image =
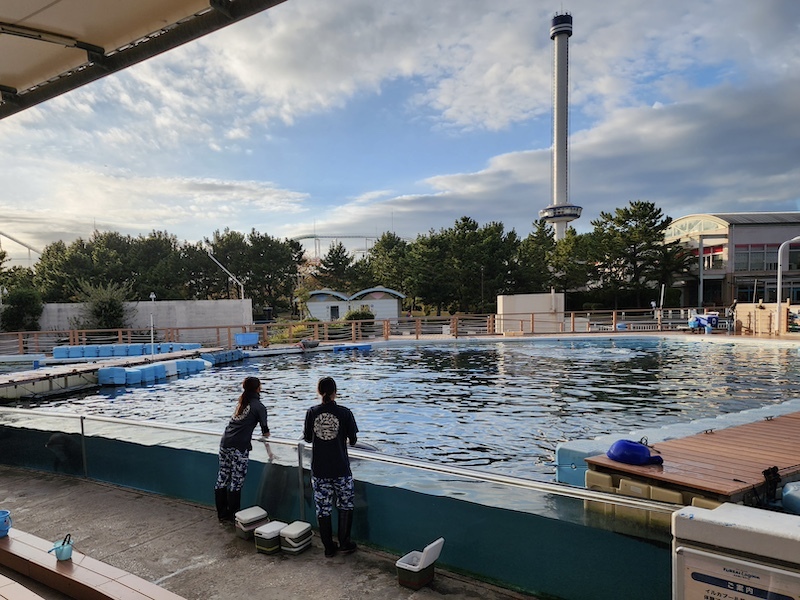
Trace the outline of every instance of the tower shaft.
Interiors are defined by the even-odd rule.
[[[568,119],[569,107],[568,96],[569,38],[572,34],[572,15],[555,15],[551,23],[550,36],[554,43],[553,112],[552,175],[552,199],[550,205],[539,212],[539,217],[553,224],[556,240],[562,239],[566,232],[567,224],[580,216],[582,208],[578,206],[571,205],[569,201],[569,169],[568,142],[569,128]]]

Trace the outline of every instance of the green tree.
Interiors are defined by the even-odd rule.
[[[545,221],[540,219],[534,222],[534,231],[521,241],[518,253],[518,267],[516,274],[514,291],[518,293],[540,293],[547,292],[554,283],[551,268],[551,260],[556,246],[552,229]]]
[[[420,236],[410,244],[408,255],[409,259],[409,272],[406,287],[410,296],[415,299],[414,304],[418,301],[430,307],[435,307],[437,315],[441,315],[442,311],[451,301],[455,294],[449,252],[449,246],[443,233],[437,233],[431,230],[428,235]]]
[[[317,271],[316,277],[322,287],[336,291],[348,293],[352,293],[358,290],[351,290],[352,274],[351,270],[354,260],[341,242],[336,242],[331,244],[329,250],[323,257]]]
[[[10,269],[0,272],[0,287],[5,288],[6,292],[18,288],[35,289],[34,278],[34,271],[30,268],[16,265]]]
[[[209,257],[201,241],[192,244],[184,243],[178,249],[172,276],[180,286],[179,297],[183,299],[194,300],[206,300],[211,298],[218,280],[217,273],[219,269]],[[148,294],[139,298],[147,298]]]
[[[451,312],[482,312],[492,305],[497,294],[507,292],[513,289],[517,266],[516,259],[519,243],[517,235],[513,230],[506,235],[503,224],[494,221],[480,227],[474,219],[463,217],[455,223],[453,228],[440,230],[440,234],[446,246],[446,255],[445,260],[450,286],[451,297],[448,307]]]
[[[39,329],[39,319],[43,311],[43,302],[40,294],[36,289],[19,287],[9,291],[5,296],[3,302],[2,314],[0,314],[0,325],[4,331],[34,331]]]
[[[480,262],[481,277],[479,289],[477,278],[473,284],[475,295],[475,303],[468,310],[484,313],[496,311],[496,299],[497,295],[512,293],[515,289],[520,266],[517,259],[521,242],[514,230],[505,233],[503,224],[498,222],[490,222],[479,229],[480,239],[477,258]],[[480,303],[476,302],[480,291]]]
[[[35,266],[34,282],[42,297],[45,302],[68,302],[72,299],[73,289],[73,283],[78,280],[89,280],[93,278],[94,270],[89,251],[83,239],[79,238],[68,246],[60,240],[46,246]]]
[[[353,262],[350,269],[350,292],[354,293],[361,290],[371,288],[376,286],[377,281],[374,275],[374,271],[372,267],[372,261],[369,255],[368,255]]]
[[[648,278],[660,285],[664,285],[666,289],[670,289],[677,279],[691,279],[696,278],[692,271],[698,260],[690,250],[676,242],[672,242],[658,247],[654,253],[654,263],[648,267]]]
[[[285,309],[290,307],[293,291],[296,285],[300,264],[297,257],[297,250],[294,244],[287,240],[282,241],[265,234],[258,233],[254,228],[248,236],[249,250],[248,268],[244,276],[246,286],[255,306],[279,308]]]
[[[124,303],[132,297],[131,285],[110,282],[105,285],[95,285],[85,281],[79,281],[75,287],[75,299],[83,303],[80,323],[73,324],[78,329],[111,329],[124,328],[128,326],[128,316]]]
[[[619,290],[629,290],[633,292],[637,306],[641,307],[645,292],[654,288],[657,282],[653,278],[653,271],[651,267],[659,256],[660,248],[663,244],[664,232],[673,220],[669,217],[665,217],[653,202],[635,201],[623,208],[617,208],[614,213],[600,212],[600,218],[592,222],[599,252],[598,265],[603,277],[603,283]]]
[[[226,228],[221,235],[218,230],[214,232],[211,239],[206,242],[215,259],[232,274],[243,283],[244,274],[248,272],[249,248],[245,235],[240,232]],[[210,278],[216,283],[211,293],[213,298],[240,298],[240,287],[218,266]],[[210,256],[208,261],[213,262]]]
[[[177,276],[180,272],[179,262],[181,255],[180,244],[175,236],[164,231],[154,231],[145,237],[141,236],[131,240],[125,261],[129,275],[125,278],[107,280],[122,284],[129,283],[133,297],[139,299],[148,298],[153,291],[160,300],[175,300],[185,298],[185,282]]]
[[[405,293],[404,287],[408,276],[408,259],[409,243],[393,233],[385,232],[370,249],[368,254],[374,285],[379,285]]]
[[[556,242],[551,255],[552,285],[556,290],[566,293],[572,291],[581,290],[591,286],[596,277],[595,273],[594,248],[594,238],[589,234],[578,235],[573,227],[567,227],[564,237]]]

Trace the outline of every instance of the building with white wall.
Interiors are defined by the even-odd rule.
[[[402,301],[406,296],[398,291],[378,286],[360,291],[350,296],[330,289],[317,290],[310,293],[306,305],[307,310],[310,316],[321,321],[334,321],[344,317],[349,311],[358,310],[367,310],[373,314],[376,320],[392,319],[400,317],[402,313]]]
[[[682,306],[728,306],[735,300],[739,302],[777,302],[777,282],[778,250],[780,245],[800,235],[800,212],[753,213],[739,213],[694,214],[675,219],[665,233],[665,242],[678,242],[689,249],[697,258],[697,266],[692,270],[697,279],[688,279],[680,283],[682,290]],[[782,263],[782,300],[790,298],[793,303],[800,303],[800,244],[787,244]]]

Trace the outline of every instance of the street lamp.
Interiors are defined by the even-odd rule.
[[[154,308],[156,296],[155,292],[151,292],[149,296],[151,303],[150,319],[151,339],[151,360],[154,360]]]
[[[782,303],[782,257],[785,247],[796,242],[800,242],[800,236],[795,236],[795,237],[782,243],[779,247],[778,251],[777,268],[777,306],[776,329],[776,335],[780,336],[782,333],[781,327]]]

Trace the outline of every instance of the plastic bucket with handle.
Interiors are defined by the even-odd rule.
[[[56,559],[60,561],[71,560],[73,545],[70,534],[67,534],[62,541],[55,541],[53,548],[47,552],[55,552]]]
[[[0,538],[7,536],[8,532],[12,525],[12,520],[11,516],[10,511],[6,510],[0,510]]]

